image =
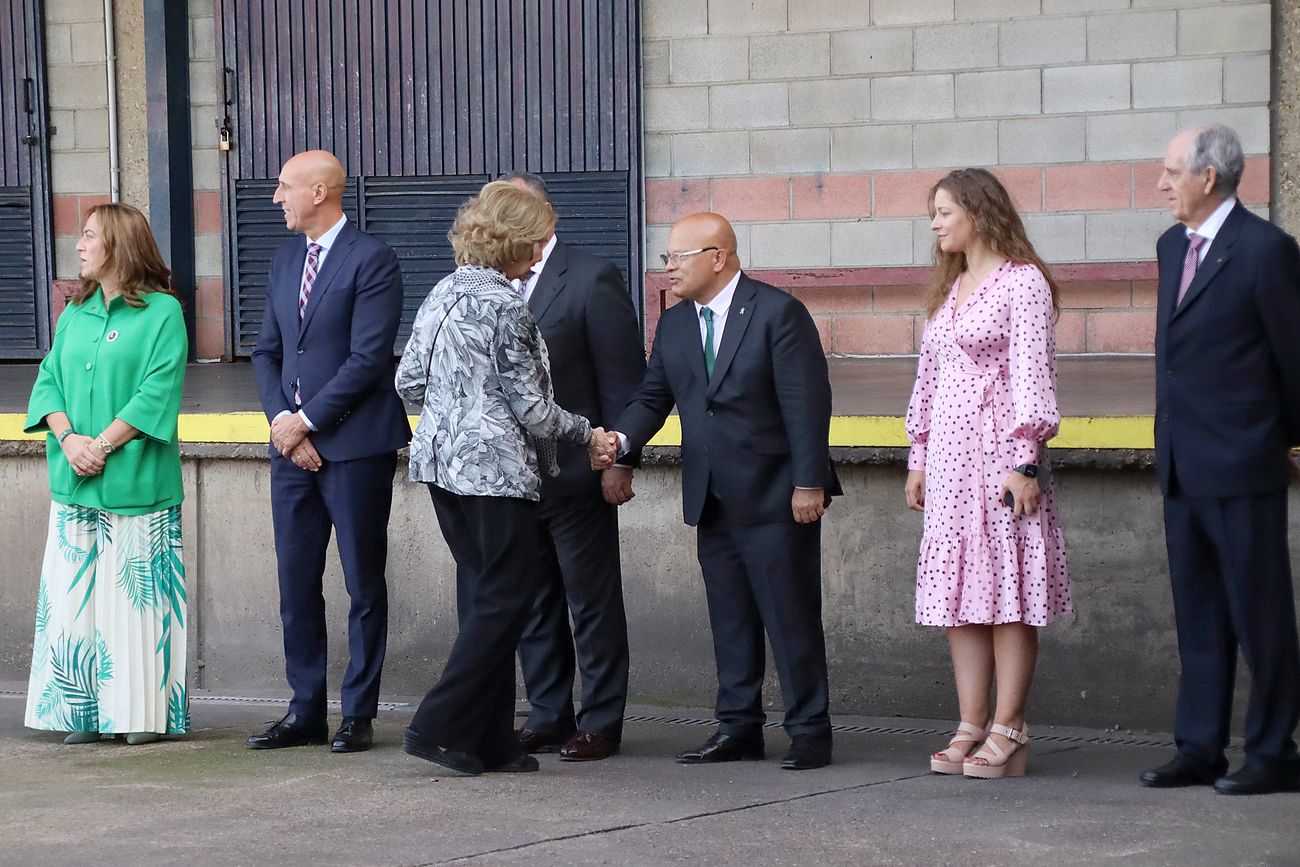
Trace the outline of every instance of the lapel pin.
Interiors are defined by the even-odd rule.
[[[740,315],[744,315],[746,311],[746,307],[741,307],[739,313]]]
[[[118,338],[119,334],[118,330],[114,330],[109,332],[106,336],[106,341],[111,342],[115,341]]]

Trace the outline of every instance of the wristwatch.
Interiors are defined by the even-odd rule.
[[[74,428],[70,427],[59,434],[58,433],[56,440],[57,444],[61,445],[67,438],[75,433]]]
[[[104,437],[101,435],[96,439],[95,443],[106,457],[109,455],[115,450],[115,446]]]
[[[1037,465],[1033,464],[1023,464],[1014,468],[1014,471],[1032,479],[1037,477],[1039,470]]]

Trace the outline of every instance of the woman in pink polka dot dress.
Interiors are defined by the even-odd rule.
[[[924,512],[924,530],[917,565],[916,616],[919,624],[947,628],[962,721],[947,749],[930,756],[934,772],[986,778],[1023,775],[1028,761],[1025,705],[1037,656],[1037,629],[1072,611],[1064,545],[1043,446],[1058,431],[1054,333],[1056,288],[1042,260],[1035,253],[1006,190],[991,173],[979,168],[951,172],[931,189],[932,228],[936,234],[936,258],[918,372],[907,415],[910,449],[906,495],[909,507]],[[996,675],[997,705],[990,714],[990,690]]]

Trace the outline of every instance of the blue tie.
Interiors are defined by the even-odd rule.
[[[713,323],[714,313],[709,307],[701,307],[700,314],[704,319],[706,330],[704,344],[704,354],[707,376],[711,379],[715,364],[714,341],[714,328]]]

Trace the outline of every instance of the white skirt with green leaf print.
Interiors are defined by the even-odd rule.
[[[149,732],[168,734],[183,733],[189,729],[189,707],[186,680],[186,595],[182,557],[180,506],[144,515],[126,516],[91,508],[53,503],[37,601],[35,635],[25,725],[41,730],[112,733]]]

